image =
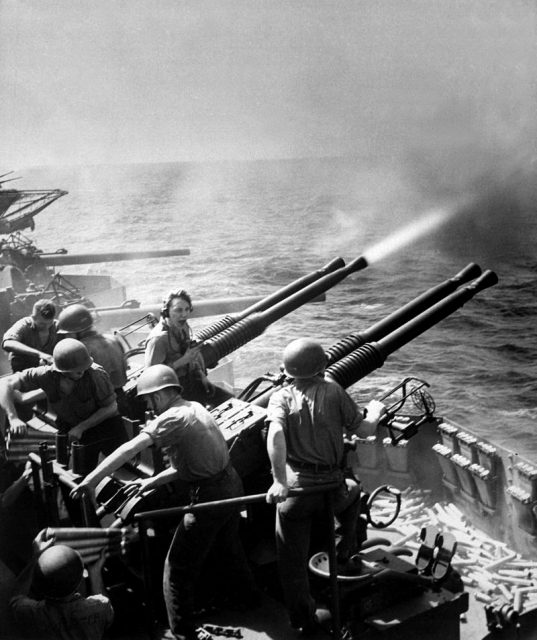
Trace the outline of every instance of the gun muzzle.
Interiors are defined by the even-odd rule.
[[[337,257],[321,268],[302,277],[260,300],[238,313],[227,315],[214,323],[196,333],[195,338],[195,342],[202,342],[207,340],[254,313],[264,311],[316,281],[325,275],[334,271],[346,265],[341,257]]]
[[[375,324],[363,332],[350,334],[327,350],[327,367],[333,364],[364,344],[377,340],[398,328],[454,291],[461,285],[469,282],[481,274],[481,269],[476,263],[470,263],[454,276],[431,288],[402,307]]]
[[[209,368],[215,367],[219,360],[263,333],[268,326],[334,286],[349,275],[369,266],[365,258],[359,257],[348,265],[324,276],[273,306],[259,313],[255,313],[236,323],[202,344],[201,351],[205,364]]]
[[[462,284],[468,282],[481,274],[481,269],[476,263],[470,263],[453,277],[429,289],[402,307],[370,327],[363,332],[349,335],[328,349],[326,353],[327,357],[327,369],[363,345],[382,338],[435,304],[450,294]],[[260,406],[266,406],[271,395],[281,384],[264,391],[251,402]]]
[[[342,359],[331,365],[326,370],[325,377],[338,383],[345,388],[352,386],[356,382],[382,366],[388,356],[449,316],[461,307],[478,293],[494,285],[498,282],[497,276],[493,271],[487,270],[478,278],[468,285],[450,295],[413,319],[376,342],[367,343],[356,349]]]

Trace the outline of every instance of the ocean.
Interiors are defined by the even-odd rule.
[[[436,414],[472,427],[483,436],[512,447],[537,460],[537,439],[534,434],[537,416],[537,252],[536,180],[528,166],[472,181],[472,190],[462,178],[435,180],[425,171],[411,171],[392,158],[368,157],[209,163],[179,163],[73,167],[42,167],[23,170],[17,188],[61,188],[70,193],[37,216],[35,231],[26,233],[43,252],[65,247],[70,253],[173,248],[190,248],[190,256],[64,268],[63,273],[109,273],[126,286],[128,296],[146,304],[157,303],[170,288],[185,288],[195,300],[228,296],[266,295],[339,256],[348,262],[380,245],[386,248],[383,255],[327,292],[325,302],[305,305],[267,328],[265,332],[233,354],[236,384],[241,387],[266,372],[277,372],[285,343],[299,336],[315,337],[327,348],[351,332],[362,331],[433,286],[456,274],[471,261],[498,274],[499,284],[480,293],[455,313],[389,356],[383,366],[348,389],[360,404],[381,396],[408,375],[426,380],[436,404]],[[451,211],[456,201],[458,213],[416,240],[390,243],[390,239],[431,210]],[[192,322],[194,329],[208,324],[213,319]]]

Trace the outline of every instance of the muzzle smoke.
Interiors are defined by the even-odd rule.
[[[365,251],[363,255],[369,264],[373,264],[395,253],[400,251],[432,233],[437,231],[456,213],[455,209],[441,209],[433,210],[395,232]]]

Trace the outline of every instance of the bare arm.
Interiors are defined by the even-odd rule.
[[[382,402],[375,400],[371,400],[368,404],[364,412],[364,416],[360,422],[354,425],[346,431],[345,441],[349,444],[351,444],[361,437],[365,438],[369,436],[375,435],[379,422],[386,413],[386,409]]]
[[[173,481],[178,477],[178,471],[172,467],[169,467],[158,474],[149,478],[143,479],[138,479],[131,482],[126,485],[130,495],[135,495],[142,494],[155,488]]]
[[[16,392],[20,390],[20,382],[17,375],[13,376],[10,376],[0,381],[0,405],[5,411],[10,423],[10,429],[14,434],[21,435],[26,435],[27,424],[18,417],[15,405]]]
[[[31,476],[32,470],[31,462],[27,461],[25,467],[25,468],[21,476],[17,479],[5,490],[3,494],[0,494],[0,507],[5,508],[9,508],[23,492],[26,487],[28,487],[28,481]]]
[[[269,426],[267,438],[267,449],[272,469],[273,479],[273,483],[267,494],[267,502],[272,503],[283,502],[287,497],[288,493],[286,463],[287,450],[285,436],[283,428],[279,423],[272,421]]]
[[[91,594],[106,594],[106,590],[102,574],[102,570],[105,563],[105,549],[103,549],[100,554],[98,559],[87,567],[88,574],[90,585]]]
[[[362,437],[366,437],[374,434],[380,420],[386,412],[385,406],[379,401],[375,400],[371,400],[368,404],[366,414],[359,427]]]
[[[83,433],[99,424],[105,420],[117,414],[117,404],[115,398],[109,405],[100,408],[84,420],[79,423],[69,431],[69,434],[72,439],[77,439],[81,437]]]
[[[178,471],[172,467],[167,467],[169,468],[165,469],[158,474],[152,477],[145,481],[144,486],[144,490],[146,491],[173,481],[178,477]]]
[[[150,435],[142,432],[138,436],[119,447],[102,461],[93,471],[89,473],[77,487],[71,491],[71,498],[78,498],[82,496],[85,491],[92,491],[102,479],[114,471],[118,469],[140,452],[152,445],[153,441]]]
[[[8,352],[12,352],[20,355],[24,355],[35,356],[40,359],[48,363],[52,363],[52,356],[37,349],[27,345],[17,340],[12,339],[8,339],[3,342],[2,346],[4,350]]]

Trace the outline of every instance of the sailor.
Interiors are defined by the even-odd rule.
[[[160,364],[165,364],[173,368],[177,375],[183,390],[183,397],[204,403],[214,390],[206,375],[206,369],[200,351],[200,346],[192,344],[193,334],[188,320],[193,310],[191,296],[184,290],[170,291],[163,301],[159,323],[151,331],[147,339],[145,349],[145,367]]]
[[[338,563],[345,563],[357,549],[357,520],[359,513],[359,486],[355,479],[344,477],[344,433],[354,434],[359,427],[364,436],[372,434],[386,409],[379,401],[370,401],[366,413],[360,410],[341,386],[324,379],[326,356],[322,346],[316,341],[306,338],[301,338],[288,343],[283,354],[284,371],[293,381],[272,395],[268,407],[267,419],[269,424],[267,446],[274,480],[267,494],[267,502],[277,504],[276,537],[278,566],[285,602],[289,612],[291,625],[305,633],[315,630],[315,603],[310,593],[307,565],[309,555],[312,520],[327,512],[324,492],[288,497],[290,490],[339,482],[339,487],[333,491],[334,508],[340,527],[340,538],[337,549]]]
[[[147,403],[148,408],[156,413],[157,417],[146,425],[139,435],[109,456],[70,493],[72,498],[80,497],[89,490],[92,494],[100,480],[122,466],[143,450],[151,446],[166,449],[171,465],[156,476],[133,483],[135,493],[141,493],[177,479],[188,486],[192,503],[210,502],[241,496],[243,492],[242,483],[231,463],[226,442],[211,414],[201,404],[183,399],[181,386],[174,370],[165,365],[154,365],[144,370],[137,382],[137,392]],[[165,561],[163,581],[164,596],[171,632],[180,640],[195,640],[197,636],[193,618],[194,604],[193,600],[194,588],[209,552],[217,547],[225,552],[223,559],[228,569],[228,589],[245,605],[255,606],[259,597],[239,537],[239,512],[234,508],[219,508],[215,510],[201,511],[186,514],[177,527]]]
[[[17,628],[13,631],[24,632],[24,637],[48,639],[59,638],[83,638],[89,640],[101,640],[113,620],[114,612],[109,599],[104,593],[104,586],[101,573],[104,562],[104,553],[93,563],[88,566],[88,574],[92,595],[84,597],[78,592],[83,579],[84,567],[82,559],[78,552],[66,545],[52,545],[53,540],[44,541],[44,529],[34,540],[34,555],[28,565],[19,575],[14,586],[15,595],[11,598],[10,605]],[[40,595],[40,600],[29,596],[30,588],[35,593]]]
[[[121,415],[127,415],[126,400],[123,388],[127,380],[127,369],[123,350],[115,336],[97,332],[94,327],[94,319],[90,310],[82,304],[73,304],[63,309],[60,313],[58,319],[58,335],[67,335],[80,341],[85,345],[90,355],[96,363],[105,369],[115,390],[118,407]]]
[[[10,431],[15,435],[26,435],[27,424],[17,416],[14,403],[21,393],[38,389],[42,389],[51,409],[57,416],[56,423],[60,433],[67,433],[71,441],[77,441],[82,445],[87,445],[85,452],[85,469],[92,469],[96,466],[100,452],[106,455],[110,453],[128,439],[123,420],[119,414],[113,387],[105,370],[95,363],[82,343],[72,338],[65,338],[56,345],[53,352],[53,364],[30,368],[24,371],[10,375],[0,381],[0,405],[5,411],[10,423]]]
[[[5,332],[2,342],[2,348],[8,353],[11,366],[13,372],[21,371],[27,368],[37,366],[41,364],[50,364],[52,360],[52,352],[58,340],[57,331],[56,308],[53,302],[47,299],[40,299],[34,303],[31,315],[18,320]]]

